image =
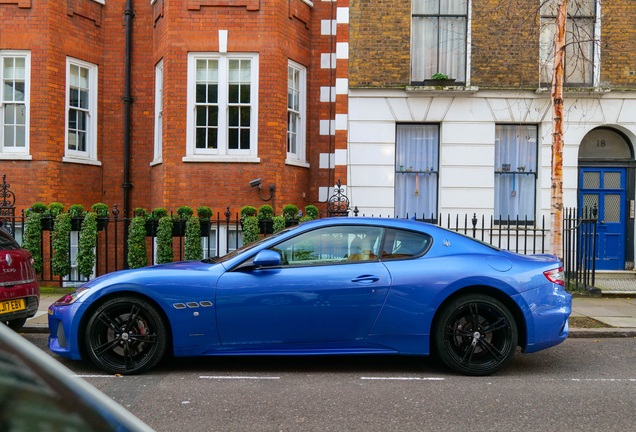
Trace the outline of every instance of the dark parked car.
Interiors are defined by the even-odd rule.
[[[0,223],[0,320],[15,330],[19,330],[24,324],[27,318],[34,316],[37,311],[40,297],[40,291],[33,265],[34,261],[30,253],[22,248],[6,230],[2,228]]]
[[[61,432],[153,432],[150,428],[123,408],[80,378],[74,377],[71,371],[21,337],[5,327],[0,325],[0,431],[7,432],[38,431]]]

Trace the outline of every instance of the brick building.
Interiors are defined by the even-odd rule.
[[[96,202],[124,206],[125,135],[125,103],[130,101],[130,209],[207,205],[218,211],[265,203],[248,182],[261,177],[264,197],[269,196],[269,185],[276,186],[272,203],[277,211],[290,202],[301,207],[325,201],[337,175],[346,174],[346,161],[334,158],[338,148],[346,149],[346,123],[336,113],[346,109],[346,86],[335,79],[347,76],[346,48],[342,57],[336,50],[339,40],[347,39],[346,26],[346,1],[277,0],[150,0],[130,2],[133,12],[127,13],[127,0],[1,0],[0,5],[0,79],[2,83],[0,168],[18,197],[18,209],[35,202],[91,205]],[[126,98],[126,16],[132,16],[130,98]]]
[[[429,216],[434,218],[477,213],[500,227],[517,218],[536,227],[544,216],[549,225],[551,184],[550,174],[552,125],[550,91],[556,0],[352,0],[350,6],[350,43],[348,167],[348,197],[365,214]],[[634,264],[634,203],[636,188],[634,149],[636,139],[636,3],[631,0],[570,0],[567,33],[564,144],[564,203],[566,207],[594,207],[599,209],[599,255],[596,269],[631,269]],[[449,76],[454,82],[427,81],[438,72]]]

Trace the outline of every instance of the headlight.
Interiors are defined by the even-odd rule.
[[[77,300],[89,292],[90,288],[86,287],[80,287],[71,292],[58,300],[54,304],[54,306],[65,306],[73,304]]]

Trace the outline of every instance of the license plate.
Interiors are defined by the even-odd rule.
[[[23,299],[15,299],[17,300],[13,300],[0,302],[0,314],[23,310],[25,309],[25,304]]]

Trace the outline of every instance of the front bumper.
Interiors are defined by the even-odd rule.
[[[77,329],[72,331],[74,324],[77,328],[77,324],[73,322],[77,317],[82,316],[77,314],[78,309],[82,306],[81,302],[66,306],[60,306],[50,305],[48,312],[49,334],[49,349],[56,354],[66,358],[78,360],[81,359],[77,337]]]
[[[520,300],[526,316],[527,334],[526,353],[533,353],[562,343],[567,337],[569,332],[568,319],[571,313],[572,297],[561,285],[550,283],[538,288],[519,294]]]

